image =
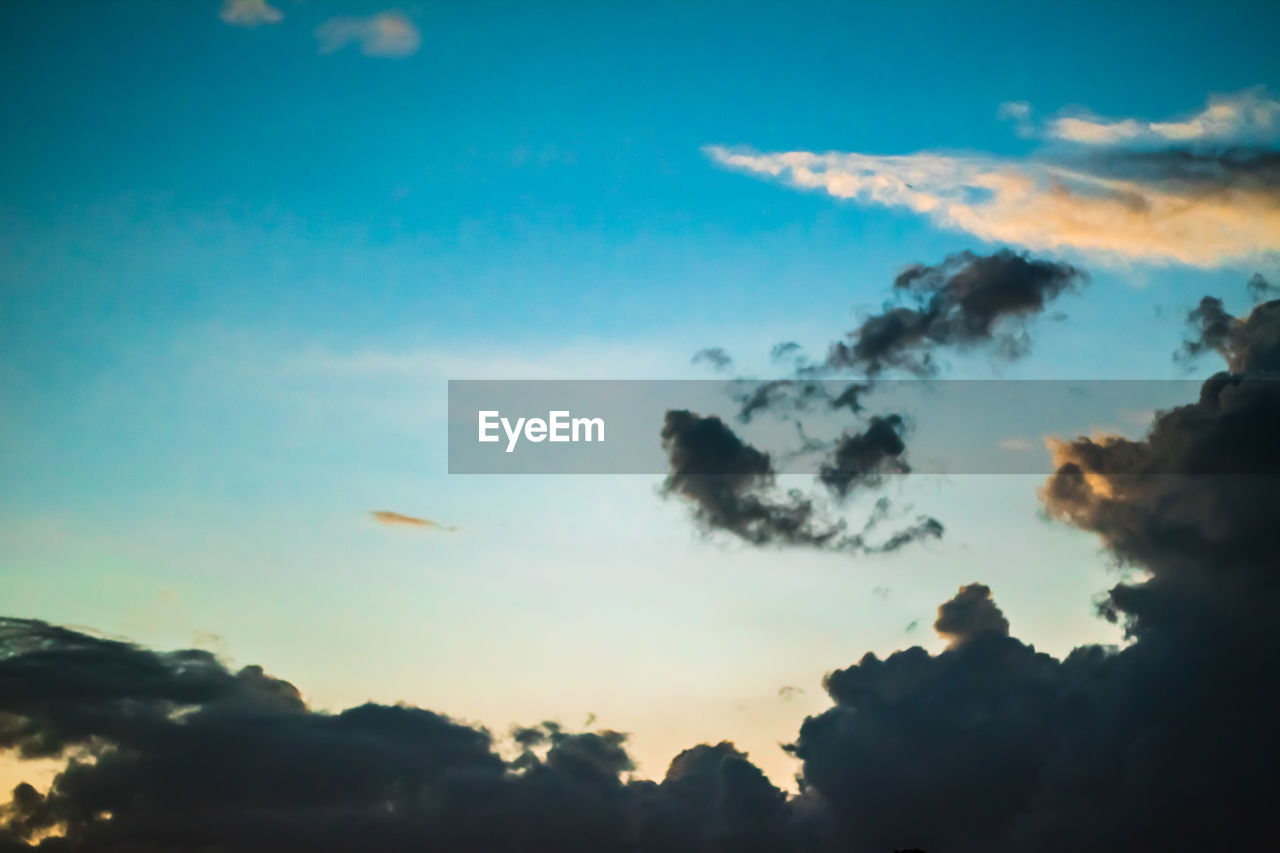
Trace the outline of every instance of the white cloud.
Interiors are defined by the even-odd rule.
[[[1226,142],[1244,142],[1274,139],[1280,129],[1280,102],[1267,96],[1261,87],[1236,93],[1213,95],[1199,112],[1183,119],[1152,121],[1134,118],[1109,119],[1086,114],[1066,115],[1050,120],[1044,130],[1048,137],[1080,144],[1095,145],[1111,145],[1146,142],[1165,143]]]
[[[326,54],[336,52],[354,43],[365,56],[395,58],[407,57],[417,52],[421,44],[421,36],[417,28],[408,17],[398,11],[387,11],[366,17],[335,17],[322,24],[316,31],[320,52]]]
[[[250,28],[266,24],[274,24],[280,22],[284,17],[282,11],[263,0],[224,0],[219,13],[221,20],[229,25]]]
[[[1010,101],[1000,105],[996,115],[1001,119],[1013,122],[1019,136],[1026,137],[1033,135],[1034,129],[1032,122],[1032,109],[1029,103],[1022,101]]]
[[[797,188],[822,190],[838,198],[907,209],[926,216],[942,227],[963,231],[987,241],[1013,244],[1033,249],[1072,249],[1106,258],[1183,263],[1207,268],[1235,259],[1252,259],[1280,248],[1280,198],[1268,182],[1239,179],[1217,183],[1209,176],[1193,181],[1134,173],[1134,177],[1119,178],[1039,162],[931,153],[885,156],[846,152],[761,152],[712,146],[704,150],[721,165],[780,181]]]

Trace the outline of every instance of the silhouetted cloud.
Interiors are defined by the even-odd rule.
[[[693,506],[693,517],[704,529],[726,531],[755,546],[796,546],[850,553],[888,553],[920,539],[940,537],[944,529],[938,521],[923,516],[878,544],[867,537],[887,515],[887,500],[882,500],[859,533],[852,533],[843,519],[829,520],[814,499],[795,488],[782,494],[775,486],[775,472],[769,455],[748,444],[717,416],[701,416],[682,409],[667,411],[661,435],[672,468],[663,485],[664,494],[681,496]],[[854,471],[851,462],[845,462],[846,468],[830,476],[847,495],[859,479],[874,484],[889,466],[880,463],[863,471]]]
[[[731,369],[733,364],[731,356],[721,347],[709,347],[698,351],[692,358],[692,363],[697,364],[707,363],[715,370],[724,371]]]
[[[1273,285],[1260,273],[1255,273],[1249,280],[1246,285],[1249,294],[1257,303],[1275,295],[1280,294],[1280,287]]]
[[[706,528],[727,531],[754,545],[798,545],[839,550],[847,548],[844,524],[821,520],[813,501],[793,490],[785,495],[774,494],[775,473],[769,455],[744,442],[718,416],[703,417],[685,410],[667,411],[661,437],[671,462],[671,471],[662,485],[665,494],[678,494],[693,503],[695,519]]]
[[[1188,322],[1195,328],[1196,336],[1185,342],[1180,354],[1185,357],[1195,357],[1208,352],[1216,352],[1226,360],[1229,368],[1236,373],[1272,373],[1280,371],[1280,299],[1256,305],[1247,318],[1241,319],[1228,313],[1219,298],[1206,296],[1188,316]]]
[[[514,731],[519,756],[504,762],[489,732],[423,709],[370,703],[335,713],[310,710],[292,685],[251,666],[232,673],[210,654],[196,650],[162,653],[33,620],[0,619],[0,745],[26,756],[70,759],[45,793],[23,782],[0,810],[0,849],[66,851],[319,851],[644,851],[783,850],[788,830],[787,798],[729,743],[695,747],[677,756],[662,784],[632,780],[625,734],[609,731],[569,733],[552,722]]]
[[[1008,637],[1009,623],[1000,609],[994,602],[990,588],[980,583],[973,583],[960,588],[956,596],[939,606],[937,619],[934,624],[934,630],[954,647],[962,644],[988,632]]]
[[[1030,343],[1022,320],[1039,313],[1062,293],[1076,288],[1087,278],[1082,270],[1068,264],[1043,260],[1004,250],[985,256],[965,252],[953,255],[936,265],[915,264],[902,271],[894,282],[894,292],[910,301],[910,305],[887,303],[881,313],[870,316],[848,335],[848,341],[833,344],[822,369],[856,369],[874,375],[892,366],[926,376],[937,371],[933,352],[942,347],[964,348],[993,344],[999,352],[1014,358],[1025,353]]]
[[[906,427],[902,416],[873,416],[866,429],[860,432],[846,432],[836,441],[834,449],[819,471],[819,480],[840,498],[847,497],[857,486],[878,486],[885,475],[908,473],[911,469],[902,456],[907,447],[902,437]]]

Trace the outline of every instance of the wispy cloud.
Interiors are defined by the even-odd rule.
[[[264,0],[224,0],[219,13],[221,20],[229,25],[250,28],[266,24],[274,24],[280,22],[284,16],[281,11]]]
[[[1268,96],[1263,88],[1259,87],[1236,93],[1212,95],[1198,112],[1182,118],[1153,121],[1137,118],[1103,118],[1084,112],[1062,115],[1047,121],[1044,133],[1051,138],[1087,145],[1112,145],[1134,143],[1184,144],[1193,143],[1243,143],[1273,140],[1280,131],[1280,102]]]
[[[438,529],[451,532],[457,528],[450,526],[446,526],[429,519],[406,515],[391,511],[379,510],[370,513],[374,520],[382,524],[390,526],[403,526],[427,529]]]
[[[1033,249],[1072,249],[1104,257],[1162,262],[1173,261],[1205,267],[1280,250],[1280,156],[1272,152],[1203,156],[1182,152],[1152,152],[1058,165],[1042,161],[929,153],[883,156],[851,152],[768,152],[709,145],[704,151],[719,164],[801,188],[824,191],[835,197],[916,211],[944,227],[967,232],[984,240],[1014,244]]]
[[[372,57],[401,58],[409,56],[417,52],[421,44],[421,35],[414,23],[405,15],[397,11],[388,11],[365,17],[334,17],[323,23],[316,31],[320,53],[333,53],[351,45],[356,45],[363,55]]]

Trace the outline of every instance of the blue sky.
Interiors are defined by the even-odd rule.
[[[903,631],[961,584],[978,578],[994,586],[1021,635],[1057,651],[1114,633],[1090,615],[1089,599],[1109,578],[1090,538],[1036,522],[1035,481],[911,482],[901,487],[962,533],[923,550],[852,565],[830,555],[754,554],[694,535],[679,507],[656,497],[656,478],[499,480],[445,475],[442,399],[447,378],[672,378],[697,375],[688,358],[703,345],[722,344],[759,368],[770,344],[792,338],[818,348],[849,327],[851,309],[877,306],[902,266],[1000,246],[907,209],[835,198],[720,164],[707,148],[904,155],[923,151],[1025,162],[1066,143],[997,115],[1002,103],[1026,102],[1035,116],[1188,117],[1214,96],[1276,86],[1280,7],[1263,3],[1231,14],[1189,4],[907,3],[385,4],[274,1],[279,19],[245,27],[220,19],[220,2],[9,3],[0,8],[0,330],[0,595],[14,614],[80,624],[164,645],[212,643],[234,660],[264,662],[323,705],[402,698],[492,725],[600,713],[602,723],[634,732],[643,770],[654,775],[679,746],[726,734],[721,712],[740,715],[735,737],[776,777],[789,767],[772,746],[823,703],[817,679],[866,651],[936,640]],[[1193,265],[1165,258],[1100,256],[1067,244],[1053,251],[1093,273],[1087,293],[1063,303],[1069,319],[1039,327],[1031,357],[1014,366],[959,359],[955,375],[1154,379],[1185,375],[1172,361],[1186,309],[1207,292],[1244,307],[1246,277],[1276,271],[1274,256],[1226,255]],[[457,536],[376,527],[366,513],[386,507],[458,524]],[[997,566],[1031,558],[1047,567],[1036,584]],[[394,13],[395,39],[384,45],[360,22]],[[639,672],[670,685],[667,693],[638,695]],[[786,703],[775,692],[787,683],[808,691]],[[1030,522],[996,542],[1011,515]]]

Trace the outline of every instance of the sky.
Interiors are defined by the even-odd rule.
[[[1241,3],[1228,13],[1192,3],[403,3],[278,0],[63,0],[0,6],[0,600],[6,615],[74,627],[160,649],[204,647],[234,668],[253,663],[295,684],[312,708],[335,711],[368,701],[425,707],[498,732],[546,720],[624,732],[639,776],[660,780],[673,756],[693,744],[732,740],[779,787],[794,792],[801,759],[784,751],[804,720],[832,706],[822,676],[863,657],[921,645],[938,654],[950,641],[930,631],[939,604],[973,581],[991,586],[1018,638],[1060,658],[1080,644],[1129,642],[1094,606],[1120,575],[1097,528],[1046,519],[1039,476],[895,477],[885,493],[946,525],[946,535],[882,555],[752,545],[730,530],[701,527],[694,499],[655,476],[466,476],[447,473],[445,392],[448,379],[685,379],[711,375],[692,355],[710,345],[732,352],[740,375],[774,379],[769,347],[790,339],[819,354],[885,303],[905,268],[1009,249],[1088,273],[1033,325],[1029,352],[1010,360],[981,346],[937,351],[945,378],[1204,380],[1222,361],[1173,359],[1201,296],[1219,295],[1234,316],[1250,311],[1249,277],[1280,281],[1280,221],[1274,183],[1237,181],[1204,193],[1190,171],[1166,180],[1135,160],[1114,168],[1114,152],[1273,149],[1280,132],[1279,6]],[[380,523],[375,510],[434,520],[442,527]],[[1143,435],[1143,420],[1103,428]],[[26,778],[15,759],[3,780]]]

